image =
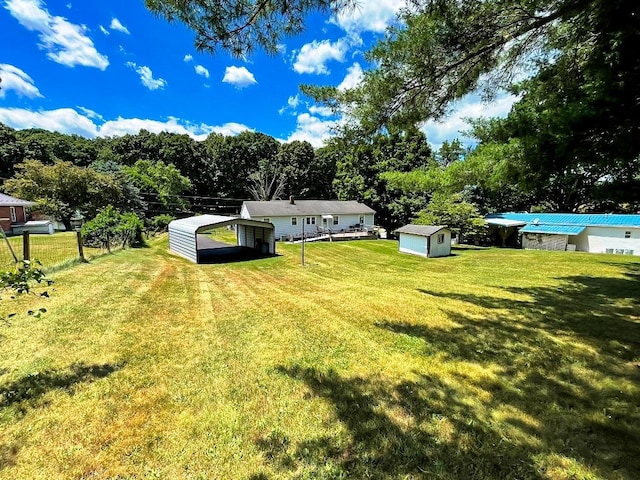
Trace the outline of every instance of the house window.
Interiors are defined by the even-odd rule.
[[[316,217],[306,217],[306,224],[309,225],[315,225],[316,223]]]
[[[17,220],[16,212],[15,207],[10,207],[10,214],[11,222],[14,222],[14,224]]]
[[[360,216],[359,218],[359,222],[362,226],[365,222],[365,216]]]
[[[339,218],[338,216],[334,216],[333,219],[333,225],[338,225],[339,223]]]
[[[631,238],[631,231],[625,231],[624,238],[626,239]]]
[[[437,239],[437,243],[439,244],[443,244],[445,239],[445,235],[443,234],[438,234]]]
[[[297,224],[297,217],[291,217],[291,224],[292,226],[296,226]]]

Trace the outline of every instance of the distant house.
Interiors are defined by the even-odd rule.
[[[451,231],[445,226],[418,225],[410,224],[400,228],[395,231],[399,236],[399,251],[402,252],[431,258],[451,255]]]
[[[0,193],[0,225],[5,233],[14,233],[13,228],[20,226],[26,222],[26,215],[25,208],[33,205],[33,203],[29,201],[18,199],[2,193]]]
[[[318,200],[296,200],[292,197],[288,200],[258,201],[244,201],[241,210],[241,218],[256,220],[270,223],[274,225],[276,238],[280,240],[287,240],[301,236],[303,226],[305,234],[336,233],[359,231],[373,231],[375,211],[369,207],[356,201]]]
[[[576,214],[554,213],[500,213],[486,216],[485,220],[490,227],[496,230],[502,239],[503,244],[508,237],[518,230],[522,236],[522,245],[524,249],[564,250],[633,255],[640,255],[640,215],[632,214]]]

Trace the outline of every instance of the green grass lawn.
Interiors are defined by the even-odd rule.
[[[30,237],[31,258],[39,260],[45,270],[54,267],[74,262],[79,260],[76,232],[58,232],[52,235],[44,234],[31,234]],[[4,239],[0,238],[0,268],[9,269],[14,265],[14,259]],[[8,241],[14,253],[20,261],[23,259],[23,236],[16,236],[8,237]],[[92,258],[106,253],[102,249],[86,247],[84,247],[84,253],[86,258]]]
[[[49,310],[39,321],[22,315],[0,330],[0,479],[110,478],[227,479],[433,478],[438,479],[640,479],[640,259],[623,256],[491,249],[455,250],[452,257],[428,260],[398,253],[396,241],[370,241],[306,244],[307,267],[299,266],[300,245],[277,244],[281,256],[249,262],[199,266],[168,253],[166,237],[147,248],[123,251],[54,273],[55,289],[48,300],[34,297],[2,301],[1,309],[19,311],[44,306]]]

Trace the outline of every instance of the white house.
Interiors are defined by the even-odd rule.
[[[451,254],[451,231],[445,226],[438,226],[420,225],[408,224],[394,231],[399,235],[399,251],[402,252],[431,258],[438,257],[447,256]]]
[[[296,200],[292,197],[288,200],[256,201],[244,201],[241,210],[241,218],[256,220],[270,223],[274,225],[276,238],[283,240],[302,237],[303,228],[305,235],[313,235],[321,233],[336,233],[362,231],[373,231],[375,211],[369,207],[356,201],[318,200]]]
[[[489,225],[506,232],[510,229],[519,228],[519,232],[522,236],[522,245],[524,249],[571,250],[598,253],[640,255],[640,215],[634,214],[576,214],[554,213],[502,213],[489,215],[485,219]],[[509,233],[504,233],[505,238]]]

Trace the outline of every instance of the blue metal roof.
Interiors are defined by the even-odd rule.
[[[539,225],[529,224],[520,230],[521,233],[544,234],[572,235],[579,235],[587,227],[581,226],[557,225]]]
[[[640,228],[640,215],[636,214],[584,214],[562,213],[500,213],[485,216],[487,219],[496,218],[526,222],[527,224],[544,225],[579,226],[585,227],[590,226],[600,226],[631,227]]]

